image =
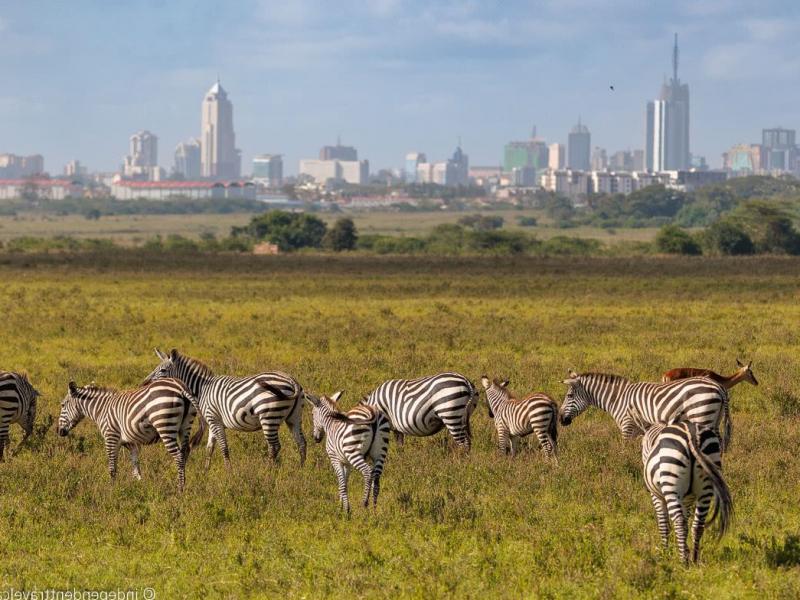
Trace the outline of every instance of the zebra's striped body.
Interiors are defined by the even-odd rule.
[[[719,536],[723,535],[728,527],[732,513],[732,502],[729,490],[722,476],[720,454],[721,449],[719,438],[713,430],[687,422],[670,425],[656,424],[645,433],[642,443],[642,456],[645,482],[655,507],[662,544],[667,547],[671,521],[674,527],[680,555],[684,563],[688,562],[687,526],[688,512],[693,500],[695,505],[692,527],[693,544],[692,560],[697,563],[701,541],[712,499],[716,505],[710,521],[719,516]]]
[[[386,381],[373,391],[363,402],[378,408],[391,420],[392,429],[396,432],[398,443],[402,443],[403,435],[424,436],[434,435],[444,427],[452,436],[458,445],[469,448],[471,443],[470,416],[476,405],[478,396],[474,386],[466,377],[456,373],[446,372],[437,375],[410,380],[401,379]]]
[[[226,466],[231,463],[225,429],[248,432],[262,431],[269,447],[271,458],[276,461],[280,450],[279,431],[280,424],[285,421],[290,428],[299,450],[301,466],[305,463],[306,442],[302,429],[302,413],[305,396],[299,383],[287,374],[279,372],[266,372],[246,377],[238,377],[214,375],[210,368],[197,360],[179,353],[173,349],[169,356],[156,350],[161,362],[144,382],[166,377],[176,378],[184,383],[198,400],[202,418],[208,423],[209,429],[206,464],[208,468],[216,444],[219,444]]]
[[[192,423],[197,413],[195,398],[181,381],[167,378],[152,382],[134,390],[123,391],[91,385],[79,388],[72,381],[62,404],[58,426],[58,434],[65,437],[86,415],[96,423],[104,440],[104,444],[108,459],[109,472],[112,479],[116,476],[119,447],[124,446],[130,451],[134,477],[141,479],[138,457],[139,447],[161,441],[175,461],[178,471],[179,490],[183,490],[185,482],[185,462],[191,446],[200,441],[203,431],[202,426],[193,439],[189,439]]]
[[[481,380],[485,389],[490,412],[489,416],[494,419],[497,431],[500,450],[515,456],[519,438],[534,433],[538,439],[542,449],[548,458],[555,458],[557,453],[557,431],[558,407],[550,397],[542,393],[534,393],[521,400],[514,398],[507,387],[508,381],[501,382],[497,380],[491,381],[485,375]]]
[[[377,505],[381,478],[388,449],[391,422],[377,407],[361,404],[344,414],[339,411],[336,404],[342,393],[338,392],[330,398],[324,396],[318,399],[308,396],[313,405],[314,439],[320,443],[324,435],[326,439],[326,451],[336,474],[340,501],[346,512],[350,512],[347,483],[351,469],[359,470],[364,479],[363,506],[368,506],[371,492],[374,505]],[[371,466],[367,460],[373,461]]]
[[[0,462],[4,461],[4,450],[10,441],[9,431],[11,423],[18,423],[23,430],[24,436],[14,453],[18,450],[31,434],[36,416],[36,410],[37,398],[40,394],[30,383],[26,375],[13,372],[0,371]]]
[[[567,425],[589,406],[596,406],[610,413],[626,438],[632,438],[656,424],[669,424],[681,421],[688,421],[713,429],[719,433],[720,422],[724,420],[726,442],[730,437],[730,426],[727,391],[719,384],[709,379],[701,377],[683,379],[665,383],[633,382],[619,376],[595,373],[581,374],[571,373],[570,378],[564,381],[569,387],[561,411],[561,423]]]

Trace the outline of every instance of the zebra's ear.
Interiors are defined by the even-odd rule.
[[[68,385],[68,389],[71,394],[72,394],[76,393],[78,389],[76,384],[74,381],[70,381]]]
[[[338,403],[339,399],[340,399],[344,392],[344,390],[338,390],[340,391],[336,391],[330,398],[334,403]]]
[[[172,361],[176,360],[178,356],[178,352],[177,349],[173,348],[170,352],[170,357]]]
[[[481,378],[481,382],[484,388],[487,389],[491,386],[491,382],[489,379],[486,375],[482,375]]]
[[[500,383],[501,387],[507,388],[509,384],[509,380],[505,380]]]
[[[169,357],[158,348],[154,348],[154,351],[156,355],[159,359],[163,361],[167,359]]]

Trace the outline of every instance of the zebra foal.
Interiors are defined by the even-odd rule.
[[[32,385],[28,379],[27,375],[14,372],[0,371],[0,462],[4,462],[4,449],[10,442],[9,432],[11,423],[18,423],[23,431],[23,438],[11,454],[16,454],[32,433],[36,415],[37,398],[41,395]]]
[[[521,400],[514,397],[508,388],[508,381],[491,380],[485,375],[480,379],[486,391],[487,402],[489,407],[489,417],[493,418],[498,435],[498,443],[501,451],[515,456],[519,438],[534,433],[546,457],[557,460],[557,436],[558,406],[550,397],[542,393],[534,393]]]
[[[687,539],[687,520],[689,509],[693,501],[695,505],[692,526],[693,547],[692,552],[692,562],[698,562],[700,545],[712,501],[716,504],[709,523],[719,517],[719,537],[725,534],[731,520],[733,505],[729,489],[722,476],[720,455],[721,447],[718,435],[711,429],[688,422],[683,422],[671,425],[658,424],[650,428],[645,434],[642,441],[642,456],[645,483],[655,508],[662,545],[667,548],[671,521],[673,525],[681,558],[684,563],[689,563],[689,553]]]
[[[380,410],[373,406],[361,404],[346,413],[340,411],[337,404],[343,392],[339,391],[329,397],[324,396],[317,398],[309,395],[308,399],[312,403],[313,433],[314,440],[318,443],[326,438],[326,450],[337,478],[339,498],[343,508],[349,515],[350,507],[347,486],[350,470],[355,469],[363,475],[364,483],[363,506],[368,507],[370,494],[376,507],[380,488],[380,480],[388,451],[391,422]],[[373,461],[371,466],[367,459]]]
[[[135,479],[141,480],[139,461],[139,446],[155,443],[160,440],[174,460],[178,471],[178,488],[183,491],[185,483],[185,462],[191,447],[200,442],[205,428],[201,419],[199,431],[190,439],[189,435],[194,418],[197,413],[195,406],[196,400],[191,393],[180,381],[173,379],[162,379],[133,390],[123,391],[91,385],[79,387],[73,382],[69,383],[67,393],[62,402],[58,425],[59,436],[65,436],[87,416],[97,425],[104,440],[110,478],[115,479],[117,470],[117,462],[120,446],[127,448],[130,453]]]
[[[306,441],[302,429],[302,417],[305,395],[299,383],[287,374],[279,372],[264,372],[254,376],[238,377],[215,375],[210,368],[198,360],[182,354],[174,349],[168,355],[156,349],[156,354],[161,362],[145,379],[146,383],[166,377],[178,379],[185,384],[197,399],[201,415],[209,427],[205,468],[209,468],[215,445],[219,444],[226,467],[230,467],[230,455],[225,429],[248,432],[262,431],[266,439],[272,460],[277,460],[280,451],[279,428],[281,423],[285,421],[291,430],[300,454],[300,465],[304,464],[306,456]]]

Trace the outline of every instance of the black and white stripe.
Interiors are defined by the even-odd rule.
[[[209,367],[197,360],[181,354],[174,348],[168,356],[156,349],[156,353],[161,362],[144,382],[166,377],[173,377],[183,382],[198,399],[201,415],[209,425],[206,466],[208,468],[216,444],[219,444],[226,466],[230,466],[230,457],[225,429],[248,432],[262,431],[268,444],[271,458],[276,461],[280,450],[279,427],[284,420],[291,431],[299,449],[301,466],[305,463],[306,441],[302,429],[302,413],[305,395],[299,383],[288,374],[276,371],[243,377],[215,375]]]
[[[67,394],[62,402],[58,425],[58,434],[65,437],[86,415],[95,422],[103,437],[108,460],[109,473],[112,479],[116,476],[118,454],[121,445],[130,451],[134,477],[141,480],[139,461],[139,447],[161,441],[175,461],[178,471],[178,489],[183,490],[185,482],[185,462],[191,447],[200,441],[203,433],[202,427],[190,441],[189,436],[194,418],[197,414],[195,398],[182,382],[168,378],[152,382],[134,390],[122,391],[93,385],[78,387],[74,382],[70,382]]]
[[[486,391],[489,415],[494,420],[498,435],[498,444],[501,451],[515,456],[520,437],[535,433],[541,447],[547,457],[555,459],[557,454],[557,434],[558,406],[550,397],[543,393],[534,393],[521,400],[514,398],[508,388],[508,381],[490,381],[488,377],[482,376],[482,383]]]
[[[316,442],[321,442],[324,435],[326,439],[326,451],[336,474],[340,501],[344,509],[349,513],[350,509],[347,486],[350,469],[358,470],[364,478],[364,491],[362,503],[366,508],[372,493],[373,505],[377,505],[381,478],[387,454],[391,424],[387,417],[376,407],[362,404],[345,413],[339,412],[337,403],[343,392],[338,392],[329,398],[324,396],[318,398],[307,396],[314,407],[312,411],[314,427],[313,436]]]
[[[371,393],[363,402],[378,408],[387,415],[397,436],[398,443],[402,443],[403,435],[422,436],[434,435],[444,427],[452,436],[458,445],[469,448],[471,443],[470,416],[476,405],[478,394],[472,383],[465,376],[451,372],[447,372],[431,376],[411,380],[401,379],[386,381]]]
[[[11,455],[15,454],[32,433],[36,414],[37,399],[40,394],[29,382],[27,375],[13,372],[0,371],[0,462],[4,461],[4,448],[10,444],[9,432],[11,423],[18,423],[23,431],[23,438]]]
[[[681,421],[687,421],[711,428],[719,433],[720,422],[724,421],[725,436],[722,444],[729,443],[730,427],[727,391],[719,384],[707,378],[695,377],[664,383],[632,382],[620,376],[596,373],[579,374],[572,372],[564,382],[569,388],[561,408],[561,423],[568,426],[574,418],[590,406],[598,407],[610,413],[626,438],[633,438],[655,424],[669,424]]]
[[[671,521],[674,529],[681,558],[685,564],[689,559],[687,539],[687,517],[692,500],[695,505],[692,527],[693,544],[692,561],[697,562],[701,540],[712,500],[716,504],[709,523],[719,516],[719,536],[723,535],[729,526],[733,508],[730,492],[722,476],[720,454],[721,449],[718,435],[711,429],[687,422],[670,425],[656,424],[645,433],[642,443],[642,456],[645,482],[655,508],[662,544],[667,547]]]

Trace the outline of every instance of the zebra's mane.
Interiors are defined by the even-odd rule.
[[[507,387],[503,386],[501,381],[496,378],[493,381],[494,386],[498,389],[500,394],[502,394],[505,401],[508,402],[518,402],[518,399],[514,395]]]
[[[85,386],[80,387],[76,388],[78,393],[87,393],[91,395],[97,395],[107,393],[117,394],[121,391],[116,388],[104,386],[100,386],[96,384],[92,383]]]
[[[176,353],[177,358],[182,361],[194,371],[202,377],[212,377],[214,374],[211,368],[203,362],[198,359],[178,353]]]
[[[604,383],[608,383],[623,382],[627,383],[631,380],[622,376],[612,374],[595,372],[586,372],[588,373],[583,373],[578,376],[579,379],[583,380],[587,378]]]

